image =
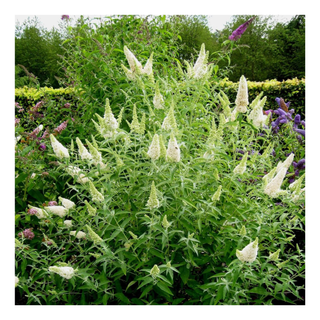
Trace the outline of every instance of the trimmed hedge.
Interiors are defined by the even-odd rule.
[[[286,102],[291,101],[290,108],[295,109],[295,113],[299,113],[304,120],[305,116],[305,79],[299,80],[296,78],[280,82],[276,80],[269,80],[262,82],[256,82],[248,81],[249,102],[251,101],[262,91],[264,92],[264,96],[267,96],[267,100],[264,109],[277,109],[278,105],[275,101],[275,97],[282,97]],[[25,107],[30,107],[42,99],[56,100],[57,103],[64,103],[67,101],[71,101],[75,103],[75,90],[72,88],[62,88],[56,89],[45,87],[37,89],[33,88],[24,87],[15,89],[15,101]],[[219,84],[220,88],[226,93],[231,103],[235,101],[238,87],[238,83],[230,81],[227,78],[220,81]]]
[[[300,114],[304,120],[305,116],[305,79],[297,80],[299,79],[295,78],[280,82],[276,80],[268,80],[263,82],[259,82],[247,81],[248,84],[249,102],[253,101],[256,96],[263,91],[265,96],[267,96],[267,100],[263,110],[273,109],[273,110],[278,108],[278,105],[275,100],[276,97],[281,97],[287,102],[291,102],[290,109],[294,109],[296,114]],[[238,83],[232,82],[226,79],[220,81],[219,85],[220,85],[222,91],[226,93],[230,101],[231,102],[235,101],[238,88]]]

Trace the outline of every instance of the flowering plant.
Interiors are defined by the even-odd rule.
[[[151,61],[156,60],[157,54],[151,52],[145,68],[127,47],[123,48],[123,61],[127,60],[131,70],[118,66],[126,83],[120,109],[115,95],[99,101],[103,106],[90,121],[96,130],[88,132],[85,137],[71,136],[68,143],[51,134],[47,149],[50,162],[55,162],[54,175],[58,187],[55,194],[48,192],[42,195],[45,201],[35,198],[29,211],[18,213],[16,243],[16,284],[20,294],[26,297],[28,303],[47,304],[222,304],[237,305],[242,304],[303,303],[304,287],[304,220],[304,181],[302,176],[292,186],[286,175],[293,165],[303,169],[301,146],[295,138],[289,141],[284,152],[281,137],[272,141],[272,131],[263,115],[263,100],[249,101],[245,76],[240,79],[237,98],[232,101],[210,81],[209,57],[203,45],[193,67],[187,64],[187,72],[180,72],[177,78],[160,78],[151,67]],[[272,156],[273,149],[278,157]]]

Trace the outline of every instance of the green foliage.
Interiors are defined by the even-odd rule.
[[[62,76],[62,73],[59,69],[58,60],[58,56],[63,53],[61,46],[63,39],[62,34],[54,28],[50,31],[45,30],[39,23],[37,19],[30,20],[30,18],[21,25],[16,25],[15,44],[15,65],[22,65],[27,75],[31,74],[36,77],[41,86],[51,86],[55,88],[60,86],[56,78]],[[25,85],[18,81],[16,84],[16,88]]]
[[[288,24],[278,23],[275,26],[271,24],[272,15],[264,18],[257,16],[237,42],[239,46],[239,50],[234,50],[232,54],[232,59],[233,63],[232,72],[228,77],[233,81],[237,81],[241,75],[245,74],[247,78],[253,81],[260,81],[268,79],[276,79],[280,81],[296,77],[301,78],[305,78],[305,16],[295,16]],[[246,21],[254,16],[245,15],[234,16],[234,20],[225,27],[221,32],[219,42],[222,43],[233,31]],[[225,66],[226,64],[222,62],[218,66]]]
[[[24,164],[21,158],[37,146],[36,138],[27,146],[19,140],[16,147],[17,185],[17,200],[27,190],[32,198],[24,199],[16,213],[16,276],[20,278],[16,294],[27,304],[104,305],[108,304],[127,305],[177,305],[221,305],[304,304],[304,196],[293,202],[287,176],[280,187],[287,193],[272,199],[265,193],[262,177],[287,158],[287,154],[293,152],[295,161],[304,157],[304,144],[299,143],[290,123],[283,127],[281,134],[275,135],[268,129],[256,129],[247,120],[247,114],[240,114],[232,120],[229,116],[217,109],[219,87],[210,77],[192,78],[188,72],[168,68],[172,57],[167,57],[166,65],[155,65],[153,77],[138,74],[134,81],[128,80],[119,65],[127,63],[121,47],[121,39],[116,37],[120,49],[106,45],[110,40],[104,35],[98,40],[111,57],[110,64],[101,64],[101,49],[94,53],[88,49],[91,32],[97,39],[97,34],[84,22],[76,28],[78,35],[69,42],[78,45],[73,48],[73,65],[68,65],[70,77],[75,77],[75,96],[89,107],[81,113],[82,131],[68,132],[64,130],[57,138],[68,150],[69,157],[58,160],[50,144],[42,158],[36,154]],[[77,205],[68,210],[65,218],[48,212],[48,217],[40,219],[26,210],[26,204],[46,210],[48,200],[55,200],[60,207],[59,197],[70,199]],[[178,145],[171,143],[170,157],[161,155],[155,160],[150,159],[148,151],[155,134],[162,136],[168,154],[173,133]],[[251,263],[238,261],[236,253],[257,238],[259,245],[257,258]],[[130,48],[143,66],[152,51],[146,51],[140,42],[134,46],[132,41]],[[77,136],[91,153],[95,153],[95,160],[83,159],[76,146],[65,141],[75,141]],[[240,163],[238,149],[248,152],[246,171],[239,176],[232,171]],[[30,173],[41,163],[49,174],[52,183],[37,176],[32,181]],[[50,271],[51,266],[73,268],[75,273],[68,279]],[[164,101],[164,109],[155,109],[153,102],[157,82]],[[171,131],[161,125],[171,109],[177,126]],[[116,22],[116,30],[129,28],[127,35],[133,34],[126,17]],[[85,125],[94,111],[92,118],[105,130],[100,132]],[[20,237],[19,233],[30,227],[35,236],[31,239]],[[268,256],[280,249],[279,260],[274,262]],[[155,50],[154,59],[164,64],[166,51],[157,58]],[[70,175],[70,166],[78,167],[82,171]],[[154,206],[147,206],[153,183],[152,194]],[[135,130],[130,129],[134,116],[133,109],[136,113]],[[208,143],[209,136],[220,137]],[[102,85],[108,78],[110,74],[110,84]],[[24,129],[17,125],[17,135]],[[221,191],[220,196],[213,197],[217,190]],[[97,210],[89,211],[87,203]],[[22,176],[22,167],[28,175]],[[273,148],[276,156],[270,154]],[[288,172],[295,170],[290,166]]]

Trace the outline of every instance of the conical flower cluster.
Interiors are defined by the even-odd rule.
[[[153,100],[154,107],[157,109],[164,109],[164,105],[163,107],[164,101],[163,96],[161,95],[158,82],[156,84],[155,90],[155,94]]]
[[[276,172],[278,173],[282,168],[286,168],[284,169],[288,170],[292,163],[294,158],[294,154],[292,152],[283,163],[280,161],[277,166]]]
[[[35,210],[36,211],[35,214],[38,218],[39,219],[43,219],[48,217],[49,216],[47,212],[45,210],[35,207],[31,207],[30,205],[30,208]]]
[[[68,214],[69,210],[63,206],[49,206],[44,208],[46,209],[46,210],[53,214],[57,215],[62,218]]]
[[[222,189],[222,185],[220,185],[217,190],[214,194],[212,198],[213,201],[219,201],[220,199],[220,197]]]
[[[61,197],[57,198],[60,200],[63,206],[67,209],[73,209],[71,208],[75,207],[75,203],[68,199],[66,199]]]
[[[259,128],[263,127],[267,122],[268,116],[263,114],[263,107],[267,98],[268,97],[265,97],[261,100],[259,100],[253,104],[251,104],[252,108],[252,110],[248,116],[248,120],[252,123],[254,127]]]
[[[51,133],[50,135],[50,139],[53,150],[57,157],[61,159],[64,158],[68,158],[70,157],[68,151],[68,149],[63,146]]]
[[[279,254],[281,250],[279,248],[276,252],[272,253],[270,251],[269,258],[269,259],[273,261],[277,261],[279,257]]]
[[[83,184],[89,182],[89,180],[82,172],[81,174],[81,169],[77,167],[73,166],[68,166],[66,169],[67,173],[71,175],[73,177],[77,177],[77,182]]]
[[[174,114],[174,105],[172,101],[171,106],[166,117],[165,118],[162,124],[162,129],[166,130],[167,131],[175,131],[177,130],[177,126]]]
[[[88,229],[88,234],[91,241],[93,241],[95,245],[99,244],[103,242],[103,239],[98,236],[91,228],[89,225],[86,225],[87,231]]]
[[[153,160],[157,160],[160,156],[160,147],[159,138],[158,134],[155,134],[153,138],[152,142],[147,153],[149,157]]]
[[[169,223],[167,219],[167,215],[165,215],[162,221],[162,226],[166,229],[170,227],[171,223]]]
[[[87,149],[82,143],[80,139],[77,136],[76,140],[77,146],[78,144],[79,154],[82,160],[83,160],[90,159],[88,160],[92,159],[92,156]]]
[[[248,88],[246,78],[242,75],[240,79],[238,90],[235,103],[237,111],[241,113],[245,113],[247,111],[247,107],[249,103],[248,98]]]
[[[168,161],[179,162],[180,160],[180,149],[175,138],[173,133],[171,133],[170,139],[168,145],[166,156],[166,160]]]
[[[159,274],[160,274],[160,270],[158,266],[156,265],[154,265],[152,269],[150,270],[150,274],[154,280],[155,279],[156,279]]]
[[[200,52],[198,57],[193,67],[191,67],[189,63],[186,60],[185,62],[187,66],[187,75],[190,79],[192,78],[197,79],[201,79],[208,75],[210,70],[209,69],[207,65],[208,61],[209,54],[209,50],[207,53],[205,50],[205,45],[204,42],[201,46]]]
[[[136,132],[134,133],[140,133],[141,129],[140,128],[140,123],[139,123],[137,114],[136,105],[133,106],[133,112],[131,125],[129,122],[128,124],[130,128],[130,132],[132,133]]]
[[[149,198],[147,203],[147,207],[151,208],[149,209],[154,209],[159,207],[159,199],[158,201],[157,196],[156,192],[157,192],[154,181],[153,181],[151,186],[151,190]]]
[[[98,117],[99,124],[98,124],[93,120],[92,120],[96,128],[100,134],[101,135],[105,138],[113,137],[117,132],[117,130],[119,126],[118,122],[114,116],[110,107],[109,99],[106,99],[106,104],[104,116],[103,118],[99,115],[96,113],[97,119]]]
[[[236,252],[236,255],[239,260],[243,262],[252,262],[256,259],[258,250],[258,238],[256,238],[255,241],[254,241],[247,245],[244,249],[240,251],[237,248]]]
[[[125,72],[129,80],[136,80],[136,76],[143,74],[147,75],[152,78],[152,70],[153,54],[152,52],[144,68],[143,69],[142,65],[134,55],[127,47],[128,46],[124,46],[124,52],[130,67],[130,70],[123,65],[121,65],[121,66]]]
[[[89,148],[90,152],[92,156],[92,160],[95,165],[101,164],[100,165],[101,167],[105,167],[105,166],[102,162],[102,157],[100,152],[86,139],[86,142]]]
[[[63,267],[51,266],[50,268],[49,266],[49,271],[57,274],[64,278],[69,279],[70,279],[75,275],[75,271],[72,267],[64,266]]]
[[[242,158],[240,162],[235,168],[233,171],[233,173],[238,174],[243,174],[246,170],[246,164],[248,155],[248,151]]]
[[[280,189],[283,181],[286,175],[287,169],[285,168],[281,168],[280,170],[274,178],[268,183],[264,189],[264,193],[268,195],[273,198],[275,198],[279,196],[280,195],[286,194],[286,191]]]
[[[84,201],[87,208],[88,212],[90,216],[95,216],[96,214],[97,209],[93,207],[89,204],[87,200]]]
[[[104,198],[102,194],[95,188],[94,184],[90,181],[89,182],[89,191],[91,195],[92,199],[92,201],[97,202],[103,202],[104,200]]]
[[[277,167],[272,169],[269,173],[262,178],[262,179],[264,183],[264,193],[265,193],[271,197],[274,198],[280,195],[286,194],[288,192],[280,189],[287,172],[288,169],[292,163],[294,158],[294,154],[292,152],[283,163],[280,161],[277,166]],[[275,173],[277,175],[274,177]]]
[[[79,232],[74,231],[70,231],[70,235],[73,236],[74,236],[78,239],[82,239],[86,237],[86,233],[82,231],[77,231]]]

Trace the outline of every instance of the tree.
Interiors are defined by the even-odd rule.
[[[54,28],[50,31],[48,31],[41,26],[37,18],[33,19],[29,19],[21,25],[16,25],[15,42],[15,65],[21,65],[29,71],[27,72],[34,74],[37,78],[41,86],[45,85],[55,87],[60,87],[55,77],[63,74],[59,70],[58,62],[59,58],[58,55],[63,53],[61,46],[63,40],[61,34]]]
[[[278,23],[269,33],[270,49],[270,53],[273,57],[273,62],[270,66],[270,73],[278,80],[282,80],[296,77],[301,78],[305,76],[305,16],[297,15],[288,24]]]

